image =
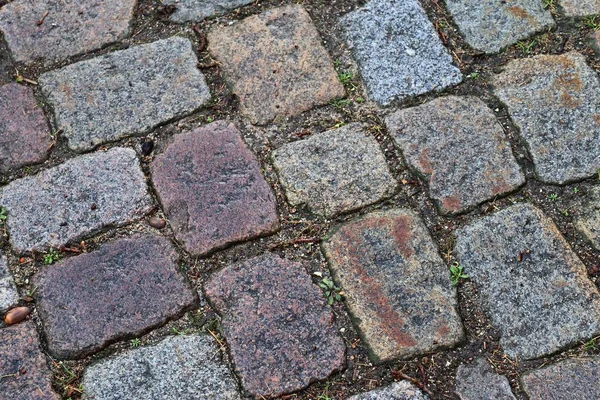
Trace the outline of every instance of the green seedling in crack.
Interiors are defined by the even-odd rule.
[[[342,301],[342,292],[340,288],[336,286],[332,280],[326,277],[325,276],[319,284],[323,291],[328,301],[328,305],[333,305],[334,302],[338,301]]]
[[[458,262],[454,262],[450,267],[451,277],[452,282],[454,286],[457,286],[460,280],[463,279],[468,279],[469,275],[465,274],[464,271],[463,266],[461,266]]]
[[[49,265],[50,265],[60,260],[61,257],[59,252],[55,249],[54,248],[50,248],[47,254],[44,255],[44,264]]]
[[[8,217],[8,210],[4,207],[0,207],[0,226],[2,226],[6,221]]]

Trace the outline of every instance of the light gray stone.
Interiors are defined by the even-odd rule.
[[[376,202],[392,194],[398,184],[391,175],[378,143],[372,136],[368,136],[361,124],[351,124],[344,127],[318,134],[307,139],[287,144],[273,152],[272,158],[281,182],[285,189],[288,201],[293,205],[307,204],[313,212],[326,217],[332,217],[340,213],[357,209]]]
[[[454,255],[479,288],[485,306],[489,309],[493,322],[502,334],[500,341],[506,354],[513,358],[532,359],[551,354],[571,345],[593,337],[600,333],[600,294],[588,277],[586,267],[571,249],[552,221],[536,208],[528,204],[518,204],[489,216],[480,219],[457,231],[457,237]]]
[[[555,23],[550,12],[545,9],[541,0],[446,0],[447,8],[452,15],[467,43],[475,49],[488,53],[495,53],[508,46],[535,33],[554,27]]]
[[[171,14],[170,19],[176,22],[181,23],[192,21],[201,21],[206,18],[218,15],[222,15],[234,9],[254,2],[254,0],[163,0],[162,3],[166,5],[173,5],[177,8],[175,12]]]
[[[173,336],[165,339],[156,345],[130,350],[118,356],[102,360],[86,369],[83,379],[85,394],[84,398],[90,400],[117,400],[134,398],[138,400],[235,400],[240,399],[236,383],[230,371],[219,358],[219,350],[213,338],[205,334],[184,336]]]
[[[442,43],[437,33],[418,0],[372,0],[364,6],[342,17],[340,23],[345,30],[347,40],[352,49],[370,97],[378,103],[385,106],[395,100],[399,100],[433,91],[439,91],[462,82],[462,75],[459,69],[453,65],[452,57]]]
[[[562,55],[542,55],[510,62],[503,73],[494,78],[495,93],[501,101],[507,105],[509,113],[527,143],[533,158],[536,173],[539,179],[548,183],[561,184],[590,177],[597,173],[597,169],[600,164],[600,83],[596,72],[586,64],[585,57],[577,52],[572,52]]]
[[[476,360],[470,365],[461,365],[458,369],[456,379],[456,393],[461,400],[480,400],[484,399],[503,400],[517,400],[512,392],[507,378],[494,372],[485,358],[481,357]]]
[[[203,75],[197,68],[197,58],[188,39],[173,37],[84,61],[41,75],[39,79],[43,91],[53,105],[58,126],[62,128],[72,150],[80,151],[89,150],[103,143],[146,132],[160,124],[192,112],[210,100],[210,93]]]
[[[73,240],[79,239],[109,225],[122,225],[141,217],[152,207],[144,176],[134,150],[123,148],[114,148],[108,151],[79,156],[53,168],[41,172],[34,176],[18,179],[3,187],[0,193],[0,204],[8,209],[7,225],[12,246],[18,252],[45,250],[49,247],[57,248]]]
[[[429,193],[443,214],[452,214],[465,211],[485,201],[515,190],[525,182],[525,178],[511,151],[511,148],[493,112],[477,97],[463,97],[450,96],[437,99],[417,107],[400,110],[386,119],[386,124],[394,140],[400,147],[409,165],[429,181]]]
[[[0,313],[5,311],[18,302],[19,296],[16,288],[11,274],[8,269],[6,257],[0,254]]]
[[[600,187],[594,187],[589,193],[582,206],[578,208],[576,219],[576,227],[592,244],[597,250],[600,250]]]
[[[578,17],[596,14],[600,14],[600,0],[559,0],[560,4],[563,8],[564,12],[567,16]]]
[[[408,381],[398,381],[388,386],[379,388],[368,392],[355,395],[346,400],[426,400],[430,398],[421,392],[418,388]]]

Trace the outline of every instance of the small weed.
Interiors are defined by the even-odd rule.
[[[50,265],[60,260],[61,257],[59,252],[55,249],[54,248],[50,248],[47,254],[44,255],[44,264],[49,265]]]
[[[573,193],[576,194],[579,192],[579,188],[577,187],[576,186],[573,190]]]
[[[340,128],[346,125],[347,124],[343,121],[338,121],[334,126],[333,128],[335,129]]]
[[[469,275],[465,274],[464,271],[463,266],[461,266],[458,262],[454,262],[450,267],[451,277],[452,282],[454,286],[458,285],[459,281],[462,279],[468,279]]]
[[[556,201],[559,197],[558,194],[554,193],[552,193],[549,195],[549,199],[552,201]]]
[[[600,15],[593,15],[595,16],[590,16],[585,18],[583,22],[584,26],[588,28],[590,28],[594,30],[600,30]]]
[[[339,79],[344,86],[345,86],[349,85],[352,81],[354,77],[354,75],[350,72],[342,72],[338,74]]]
[[[330,306],[336,301],[342,301],[342,294],[341,289],[334,284],[334,282],[326,277],[325,276],[319,284],[319,285],[323,290],[326,297]]]
[[[181,330],[176,327],[172,327],[171,331],[172,331],[173,334],[180,335],[186,335],[190,333],[191,332],[187,329],[185,329]]]
[[[0,226],[4,224],[8,217],[8,210],[4,207],[0,207]]]
[[[530,54],[531,52],[531,50],[536,43],[536,41],[535,39],[530,42],[529,43],[525,41],[518,41],[516,44],[517,48],[522,51],[522,53],[526,54]]]
[[[479,78],[480,75],[479,72],[473,72],[467,76],[469,77],[468,78],[472,79],[476,80],[475,79]]]
[[[335,400],[334,398],[329,396],[328,393],[330,385],[330,384],[331,383],[327,382],[323,392],[317,399],[318,400]]]
[[[355,101],[360,104],[364,103],[365,101],[365,99],[364,98],[359,96],[360,97],[357,97]]]
[[[131,340],[131,346],[135,348],[140,346],[141,344],[141,340],[139,338],[135,338]]]
[[[599,350],[597,342],[597,338],[593,338],[588,341],[584,343],[584,349],[587,351],[595,351]]]
[[[215,122],[214,121],[214,117],[212,116],[207,116],[206,118],[206,122],[209,123]]]
[[[543,4],[545,9],[549,9],[551,11],[556,11],[556,0],[543,0]]]
[[[347,106],[351,104],[352,104],[352,100],[348,99],[339,99],[337,100],[333,100],[331,103],[334,107],[338,109],[342,109]]]

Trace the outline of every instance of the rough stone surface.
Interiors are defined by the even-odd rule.
[[[0,189],[0,204],[8,209],[7,224],[11,242],[14,249],[20,252],[32,250],[43,250],[49,247],[59,247],[110,225],[121,225],[132,221],[144,215],[151,208],[151,201],[148,194],[146,182],[134,150],[122,148],[114,148],[109,151],[80,156],[53,168],[41,172],[34,176],[16,180]]]
[[[137,400],[236,400],[240,399],[236,384],[230,371],[218,357],[219,350],[213,338],[205,334],[185,336],[171,336],[156,345],[132,350],[118,356],[105,359],[88,367],[84,374],[83,384],[88,400],[118,400],[131,398],[134,393]]]
[[[152,167],[154,185],[178,240],[182,241],[187,250],[196,254],[204,254],[232,243],[253,238],[276,231],[279,227],[279,223],[274,194],[262,175],[259,163],[241,138],[240,134],[233,124],[219,121],[185,134],[177,135],[164,153],[156,157]]]
[[[476,359],[471,365],[461,365],[458,369],[456,379],[456,393],[461,400],[480,400],[484,399],[505,400],[517,400],[513,394],[508,380],[505,376],[495,373],[485,358]]]
[[[0,29],[3,33],[15,60],[19,62],[30,63],[40,58],[47,64],[62,61],[72,56],[91,51],[125,38],[130,33],[130,24],[137,2],[136,0],[88,0],[83,2],[75,0],[18,0],[9,3],[0,9]],[[37,24],[47,12],[42,24]]]
[[[542,55],[510,62],[503,73],[494,78],[495,93],[507,106],[512,119],[519,128],[530,149],[538,178],[544,182],[561,184],[594,176],[600,163],[600,85],[596,72],[587,65],[584,56],[576,52],[571,52],[564,55]]]
[[[0,173],[30,164],[38,163],[44,160],[51,146],[51,140],[49,127],[42,110],[39,106],[30,88],[14,83],[0,86]]]
[[[178,315],[194,303],[196,296],[176,269],[177,255],[174,247],[167,239],[156,236],[141,236],[120,240],[102,246],[98,251],[66,259],[55,266],[44,268],[35,278],[37,309],[47,334],[49,351],[58,358],[77,358],[89,354],[118,339],[136,336],[151,328],[162,324],[170,318]]]
[[[577,17],[596,14],[600,14],[600,0],[559,0],[561,6],[562,6],[564,13],[568,16],[572,16]]]
[[[598,382],[600,378],[600,360],[597,356],[592,358],[567,359],[538,370],[534,370],[525,374],[522,378],[523,388],[528,395],[530,400],[561,400],[566,399],[589,400],[596,400],[600,398],[600,386]]]
[[[461,97],[449,96],[434,100],[421,106],[400,110],[386,119],[386,124],[394,140],[400,147],[409,165],[429,181],[430,194],[443,214],[452,214],[465,211],[484,201],[515,190],[526,181],[511,151],[511,147],[493,113],[481,100],[475,97]]]
[[[197,67],[197,58],[188,39],[173,37],[84,61],[41,75],[39,80],[44,92],[54,106],[57,123],[63,130],[71,149],[78,151],[89,150],[100,144],[148,131],[160,124],[192,112],[210,100],[210,93],[204,77]]]
[[[373,390],[368,392],[355,395],[346,400],[427,400],[430,398],[424,394],[414,385],[407,381],[401,381],[399,382],[395,382],[391,385]]]
[[[438,36],[436,31],[418,0],[372,0],[364,6],[342,17],[340,22],[360,68],[361,74],[370,97],[381,105],[387,105],[395,100],[399,100],[433,91],[439,91],[462,82],[462,75],[459,69],[452,64],[452,58]]]
[[[314,381],[324,379],[333,372],[342,368],[345,362],[345,347],[337,332],[331,311],[320,289],[313,283],[301,264],[285,260],[270,254],[261,256],[229,266],[212,276],[204,286],[209,299],[221,316],[223,333],[229,345],[236,369],[245,389],[255,396],[272,397],[302,389]]]
[[[530,359],[541,357],[555,352],[567,346],[592,338],[600,333],[600,294],[587,275],[586,267],[571,249],[552,221],[532,205],[518,204],[477,221],[457,231],[457,238],[454,255],[479,288],[484,303],[489,310],[493,321],[502,334],[500,341],[506,354],[513,358]]]
[[[341,128],[318,134],[307,139],[285,145],[272,153],[272,158],[280,180],[285,189],[288,201],[293,205],[307,204],[315,213],[328,217],[344,212],[351,211],[376,202],[392,194],[398,184],[391,175],[378,143],[373,137],[368,135],[360,124],[351,124]]]
[[[596,187],[590,190],[583,206],[578,208],[576,220],[576,227],[592,244],[596,249],[600,250],[600,187]]]
[[[40,350],[39,343],[34,324],[27,322],[6,328],[0,329],[0,377],[0,398],[8,400],[57,400],[61,398],[51,389],[51,374],[46,363],[46,359]]]
[[[344,225],[322,244],[335,281],[344,290],[347,306],[374,360],[378,362],[386,362],[399,358],[404,359],[454,346],[464,339],[461,320],[457,313],[456,291],[451,282],[448,270],[438,254],[437,249],[425,226],[414,212],[402,208],[389,211],[372,213],[363,218]]]
[[[542,1],[538,0],[446,0],[447,6],[466,41],[472,48],[488,53],[493,53],[543,30],[553,27],[555,23],[549,10],[545,10]]]
[[[268,10],[261,14],[249,17],[231,26],[213,29],[208,35],[209,49],[221,63],[226,78],[232,86],[233,92],[239,96],[242,110],[248,116],[252,123],[263,125],[279,117],[292,116],[345,95],[344,89],[338,78],[328,54],[321,44],[321,39],[307,12],[300,5],[292,5]]]
[[[19,296],[11,274],[8,268],[6,257],[0,254],[0,313],[5,311],[18,302]]]
[[[222,15],[234,9],[254,2],[254,0],[164,0],[162,4],[169,5],[175,5],[177,9],[170,17],[170,19],[176,22],[183,23],[191,21],[202,21],[203,19],[217,15]]]

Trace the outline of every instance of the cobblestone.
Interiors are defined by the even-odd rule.
[[[54,107],[57,123],[63,130],[72,150],[85,151],[107,142],[146,132],[161,124],[190,113],[208,102],[211,97],[203,75],[197,68],[198,61],[189,40],[179,37],[172,37],[84,61],[41,75],[39,81],[44,92]]]
[[[600,14],[600,0],[560,0],[560,4],[563,9],[564,13],[568,16],[579,17],[596,14]]]
[[[0,313],[1,313],[7,310],[13,305],[17,303],[19,299],[19,297],[12,275],[8,269],[7,260],[4,255],[0,254]]]
[[[596,249],[600,250],[600,187],[596,187],[591,190],[586,199],[584,205],[578,208],[576,220],[576,227],[592,244]]]
[[[424,394],[414,385],[407,381],[401,381],[399,382],[395,382],[391,385],[353,396],[346,400],[428,400],[428,397]]]
[[[525,374],[522,379],[523,388],[531,400],[557,400],[566,399],[589,400],[597,400],[600,396],[600,387],[597,382],[600,378],[600,359],[596,357],[572,359],[567,359],[537,370],[534,370]]]
[[[585,266],[570,248],[552,221],[536,208],[526,204],[518,204],[477,221],[457,231],[457,239],[454,251],[457,259],[479,288],[485,305],[489,309],[494,325],[503,333],[500,341],[506,354],[512,358],[533,359],[554,353],[570,345],[592,338],[600,333],[600,293],[588,278]]]
[[[191,21],[201,21],[207,18],[217,15],[222,15],[234,9],[254,2],[254,0],[164,0],[162,3],[166,5],[173,5],[176,7],[176,11],[170,16],[170,19],[176,22],[183,23]]]
[[[484,399],[505,400],[517,400],[513,394],[508,380],[505,376],[495,373],[485,358],[482,357],[477,359],[470,365],[461,365],[458,369],[456,379],[456,393],[461,400],[480,400]]]

